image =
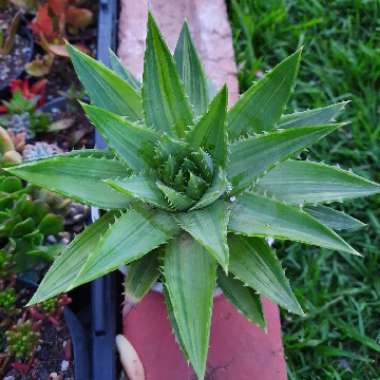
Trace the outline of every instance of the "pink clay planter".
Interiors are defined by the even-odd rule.
[[[256,327],[242,315],[222,296],[217,296],[214,301],[210,342],[206,376],[207,380],[287,380],[286,369],[281,341],[281,334],[280,321],[277,307],[267,300],[263,301],[268,328],[267,333]],[[168,317],[163,297],[160,293],[151,291],[143,300],[124,315],[124,333],[137,352],[145,369],[145,380],[196,380],[196,376],[186,362],[173,337],[172,330]]]
[[[281,339],[281,328],[278,308],[269,301],[263,300],[268,329],[267,334],[248,321],[222,296],[216,296],[214,300],[210,344],[207,367],[207,380],[287,380],[285,362]],[[238,99],[238,88],[230,28],[228,22],[224,0],[154,0],[149,2],[151,10],[157,21],[161,31],[173,50],[184,19],[188,20],[191,31],[208,75],[220,88],[226,81],[229,88],[229,105]],[[196,376],[185,360],[174,338],[162,294],[151,291],[141,302],[130,309],[126,307],[124,311],[123,324],[124,334],[134,347],[144,367],[146,380],[196,380]],[[137,77],[141,77],[145,47],[146,21],[148,6],[146,1],[122,0],[119,34],[119,55],[127,66]]]

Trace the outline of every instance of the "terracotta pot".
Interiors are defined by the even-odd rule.
[[[278,308],[267,300],[263,300],[265,314],[268,325],[268,332],[266,333],[248,321],[223,296],[215,296],[213,311],[209,353],[206,379],[211,380],[286,380],[287,376],[281,339],[281,329]],[[151,291],[138,305],[124,308],[123,325],[124,334],[137,352],[144,367],[145,373],[145,380],[196,380],[196,376],[183,358],[172,334],[172,329],[167,314],[163,296],[159,292]]]

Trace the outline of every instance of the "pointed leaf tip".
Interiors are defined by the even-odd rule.
[[[192,112],[171,53],[157,26],[153,17],[150,13],[148,16],[148,28],[144,61],[143,87],[142,91],[143,105],[145,113],[146,124],[160,131],[176,136],[184,136],[185,131],[192,122]]]
[[[76,73],[93,103],[100,107],[126,117],[131,120],[136,121],[141,119],[142,115],[142,107],[140,95],[136,91],[129,83],[120,77],[102,63],[89,56],[71,45],[68,45],[68,51]]]
[[[245,92],[228,113],[228,121],[229,133],[231,137],[236,139],[243,133],[268,131],[273,129],[280,118],[290,96],[298,72],[301,54],[300,49],[286,58],[276,66],[260,80],[256,82]]]

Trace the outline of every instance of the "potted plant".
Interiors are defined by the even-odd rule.
[[[349,223],[361,223],[322,204],[353,197],[378,193],[380,188],[377,184],[334,166],[293,158],[306,148],[344,125],[332,121],[343,107],[341,103],[318,109],[289,115],[282,114],[293,87],[299,65],[301,49],[289,56],[250,88],[231,109],[227,111],[227,88],[223,87],[216,95],[210,93],[207,80],[185,23],[173,57],[159,31],[153,17],[149,14],[143,81],[142,86],[115,57],[111,56],[113,71],[72,46],[67,46],[75,69],[93,104],[81,104],[88,116],[109,146],[109,150],[80,150],[23,164],[7,169],[11,173],[44,188],[107,211],[67,246],[53,264],[29,304],[35,304],[104,275],[124,264],[129,264],[125,286],[128,301],[137,303],[157,281],[162,282],[168,312],[178,344],[199,378],[203,379],[205,373],[214,289],[217,284],[226,296],[247,318],[262,328],[265,324],[259,294],[292,312],[303,316],[303,311],[291,288],[279,261],[265,239],[270,238],[296,241],[356,255],[360,254],[333,231]]]

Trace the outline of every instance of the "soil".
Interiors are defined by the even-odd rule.
[[[0,89],[2,89],[9,84],[10,81],[19,77],[24,70],[24,66],[28,63],[31,56],[32,48],[28,39],[24,37],[19,34],[16,34],[13,47],[10,53],[4,56],[0,56]],[[10,15],[5,13],[0,15],[0,30],[6,29],[11,19]]]
[[[94,131],[92,126],[79,105],[76,101],[67,100],[67,101],[58,103],[52,107],[47,103],[42,109],[42,111],[49,113],[52,122],[64,119],[74,119],[73,123],[71,127],[57,133],[53,133],[39,134],[36,140],[44,141],[51,144],[55,144],[64,151],[68,151],[73,149],[90,148],[94,147]]]
[[[19,371],[11,367],[11,361],[8,361],[8,364],[3,373],[0,373],[0,379],[6,380],[74,380],[71,344],[70,335],[67,327],[63,319],[58,327],[47,321],[43,322],[40,329],[41,337],[41,342],[36,351],[34,356],[35,360],[33,366],[26,375],[21,374]],[[26,288],[22,288],[16,287],[20,295],[18,307],[22,308],[31,297],[33,290]],[[0,338],[0,352],[4,352],[4,340]]]

